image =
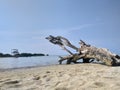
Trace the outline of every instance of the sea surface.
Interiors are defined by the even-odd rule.
[[[7,58],[0,58],[0,69],[5,69],[20,68],[25,67],[40,66],[53,65],[58,64],[59,57],[57,56],[39,56],[37,57],[25,57],[13,58],[15,57]]]

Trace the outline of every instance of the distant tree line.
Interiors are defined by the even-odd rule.
[[[6,54],[0,53],[0,57],[12,57],[12,55],[8,54]]]
[[[0,53],[0,57],[25,57],[38,56],[47,56],[45,54],[39,53],[32,53],[34,54],[30,53],[22,53],[13,55],[9,54],[6,54]],[[47,55],[48,57],[48,54]]]

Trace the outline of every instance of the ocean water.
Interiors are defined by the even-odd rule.
[[[37,57],[26,57],[12,58],[14,57],[8,58],[0,58],[0,69],[5,69],[18,68],[25,67],[40,66],[53,65],[58,64],[59,57],[57,56],[39,56]]]

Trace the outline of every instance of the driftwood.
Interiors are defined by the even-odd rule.
[[[58,45],[63,49],[67,51],[70,55],[63,57],[60,56],[60,58],[59,63],[62,64],[62,61],[67,60],[67,64],[70,64],[71,62],[76,63],[80,63],[76,61],[79,61],[77,60],[83,59],[83,63],[89,63],[95,60],[100,61],[107,65],[111,66],[115,66],[120,65],[120,56],[116,54],[111,53],[108,49],[104,48],[98,48],[85,43],[84,41],[80,40],[80,48],[78,48],[70,43],[70,41],[63,37],[59,36],[55,37],[51,35],[48,37],[45,38],[47,39],[52,43]],[[74,54],[64,46],[67,46],[77,51],[77,52],[78,53]]]

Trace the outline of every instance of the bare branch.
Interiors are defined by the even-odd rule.
[[[74,64],[77,60],[82,59],[83,59],[83,63],[87,63],[91,62],[90,59],[92,59],[92,61],[95,60],[100,61],[106,64],[107,65],[113,66],[116,65],[120,65],[120,56],[109,51],[108,49],[104,48],[98,48],[85,43],[84,41],[80,40],[80,48],[78,48],[71,44],[70,41],[65,38],[61,36],[53,37],[55,36],[50,35],[50,36],[45,39],[47,39],[52,43],[60,46],[61,47],[71,55],[64,57],[60,57],[60,60],[59,61],[61,65],[62,61],[67,60],[67,64],[71,64],[69,63],[74,62]],[[70,50],[66,49],[65,45],[66,46],[70,47],[80,52],[76,53],[78,54],[73,54]]]

